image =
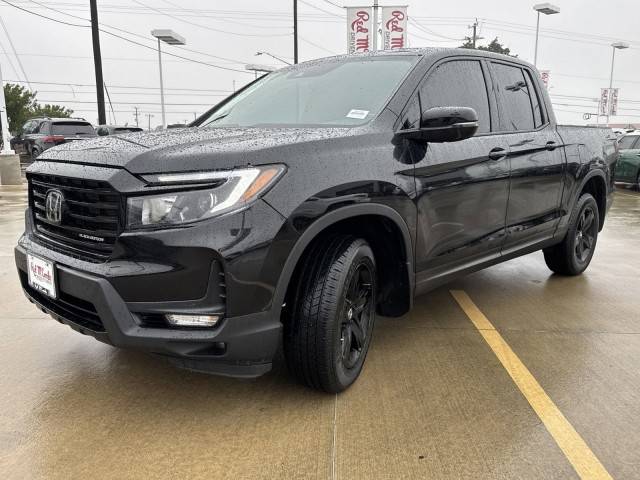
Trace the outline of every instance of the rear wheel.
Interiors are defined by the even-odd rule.
[[[546,263],[549,268],[556,273],[564,275],[579,275],[588,267],[595,251],[599,228],[599,213],[597,204],[592,195],[585,193],[579,199],[573,211],[569,228],[564,240],[559,244],[543,250]]]
[[[298,379],[309,387],[333,393],[345,390],[356,380],[362,369],[370,343],[375,320],[376,269],[373,253],[366,241],[347,235],[336,235],[319,241],[309,253],[302,267],[290,317],[285,326],[284,345],[285,356],[290,370]]]
[[[638,174],[636,180],[636,188],[639,192],[640,190],[640,171],[639,169]]]
[[[34,160],[38,158],[38,157],[41,153],[40,149],[36,147],[33,147],[31,150],[31,159]]]

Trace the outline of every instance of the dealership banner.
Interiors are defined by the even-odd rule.
[[[390,50],[408,47],[407,26],[407,6],[384,6],[381,8],[382,16],[381,20],[382,32],[382,42],[384,50]]]
[[[373,20],[372,7],[347,7],[347,30],[348,54],[368,52],[372,50]]]
[[[550,71],[548,70],[540,70],[539,72],[543,84],[547,90],[549,89],[550,77]]]

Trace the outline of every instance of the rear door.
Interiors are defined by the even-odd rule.
[[[509,169],[506,145],[500,138],[492,135],[496,106],[494,96],[490,94],[490,79],[484,60],[477,57],[458,57],[454,59],[446,59],[430,69],[418,90],[414,105],[419,103],[418,111],[440,106],[473,107],[478,114],[480,127],[475,137],[451,143],[429,143],[415,163],[415,173],[419,222],[418,227],[416,256],[417,282],[426,283],[448,273],[460,270],[480,260],[499,256],[504,236],[509,180]],[[404,122],[409,126],[413,121]]]
[[[637,177],[640,164],[640,135],[625,135],[619,142],[620,153],[615,172],[615,182],[634,183],[637,181]]]
[[[560,210],[565,164],[565,157],[561,139],[557,133],[551,113],[547,111],[543,98],[533,72],[524,66],[500,61],[490,61],[491,71],[499,108],[499,127],[502,137],[508,144],[510,169],[511,173],[509,199],[506,219],[507,237],[503,252],[524,247],[552,237],[558,222],[562,214]]]

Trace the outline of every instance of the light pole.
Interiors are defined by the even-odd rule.
[[[160,85],[161,105],[162,123],[163,128],[166,128],[166,118],[164,97],[163,76],[162,64],[161,43],[162,42],[172,45],[185,45],[186,43],[185,38],[170,30],[166,29],[156,29],[151,32],[151,35],[157,39],[158,43],[158,51],[159,65]]]
[[[273,67],[266,65],[253,64],[249,64],[245,66],[245,70],[252,71],[256,74],[255,75],[256,80],[258,77],[258,73],[270,73],[277,70],[275,67]]]
[[[291,65],[291,63],[277,56],[265,51],[259,51],[254,55],[258,56],[263,55],[267,55],[273,58],[274,59],[279,61],[287,65]]]
[[[612,48],[612,56],[610,78],[608,94],[608,104],[606,119],[607,117],[607,124],[609,123],[610,115],[612,104],[613,97],[612,93],[613,87],[613,78],[614,74],[615,56],[616,50],[620,49],[620,50],[629,48],[631,46],[625,42],[615,42],[611,44]]]
[[[542,13],[546,15],[550,15],[560,13],[560,8],[549,3],[543,3],[534,5],[533,9],[537,12],[537,16],[536,35],[535,40],[534,63],[537,68],[538,45],[539,37],[540,15]]]
[[[0,120],[2,132],[2,144],[3,142],[2,150],[0,153],[2,155],[13,155],[16,153],[11,149],[10,142],[11,137],[9,131],[9,125],[7,113],[6,108],[6,104],[3,85],[2,76],[2,71],[0,67],[0,89],[3,91],[0,91]]]

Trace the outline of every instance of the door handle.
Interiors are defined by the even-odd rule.
[[[546,148],[548,151],[552,151],[556,149],[557,147],[557,143],[554,141],[550,141],[546,143]]]
[[[507,152],[504,148],[498,147],[496,147],[489,152],[488,157],[491,160],[499,160],[507,156]]]

